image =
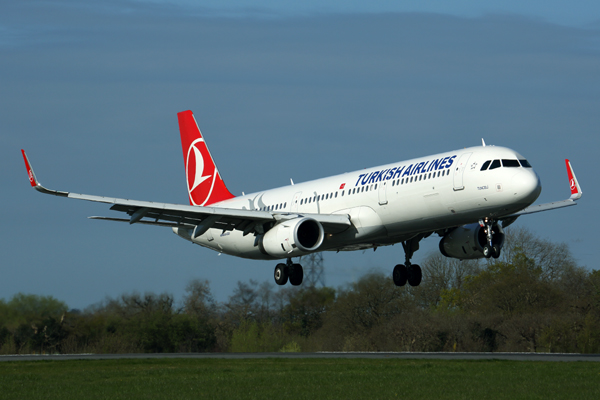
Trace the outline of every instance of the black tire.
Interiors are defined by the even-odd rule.
[[[289,280],[290,284],[294,286],[298,286],[302,284],[303,278],[303,269],[301,265],[299,264],[292,264],[291,272],[290,273]]]
[[[276,284],[280,285],[284,285],[287,283],[288,279],[287,267],[285,264],[279,263],[275,268],[274,273],[274,277]]]
[[[399,264],[394,267],[393,274],[393,280],[395,285],[398,286],[403,286],[406,284],[408,277],[408,272],[406,267],[402,264]]]
[[[485,258],[489,258],[492,257],[493,253],[493,250],[491,246],[487,245],[483,247],[483,254]]]
[[[498,245],[494,245],[492,248],[493,252],[492,257],[495,259],[499,258],[500,256],[501,249],[500,248]]]
[[[419,265],[411,265],[408,269],[408,283],[412,286],[414,287],[419,286],[422,280],[422,271]]]

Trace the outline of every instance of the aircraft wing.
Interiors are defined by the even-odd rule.
[[[577,205],[576,201],[582,197],[582,191],[573,169],[569,160],[567,158],[565,161],[570,186],[571,194],[570,198],[565,200],[530,206],[520,211],[504,217],[500,218],[503,227],[506,227],[514,222],[519,216],[529,214],[545,211]]]
[[[196,206],[125,199],[110,197],[81,194],[47,189],[39,183],[24,150],[22,151],[31,186],[40,192],[57,196],[102,203],[112,204],[111,210],[127,213],[131,217],[125,218],[99,217],[95,216],[89,218],[97,219],[164,226],[177,227],[181,226],[195,228],[194,237],[200,236],[210,228],[221,229],[225,231],[234,229],[243,231],[245,235],[252,233],[263,233],[265,224],[296,218],[301,216],[310,217],[320,222],[327,233],[340,233],[351,226],[350,216],[341,214],[275,213],[266,211]]]

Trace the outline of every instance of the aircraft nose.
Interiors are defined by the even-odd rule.
[[[539,176],[531,169],[523,169],[513,176],[512,184],[514,195],[521,201],[525,203],[531,204],[539,197],[542,188]]]

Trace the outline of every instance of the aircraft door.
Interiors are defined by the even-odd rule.
[[[472,153],[463,153],[460,157],[454,167],[453,182],[454,187],[454,191],[464,190],[463,179],[463,174],[468,161]]]
[[[293,212],[298,212],[298,208],[302,192],[297,192],[294,196],[292,201],[290,211]]]
[[[386,193],[387,187],[387,183],[386,181],[382,181],[379,185],[378,195],[379,199],[379,205],[385,205],[388,203],[387,198],[387,191]]]

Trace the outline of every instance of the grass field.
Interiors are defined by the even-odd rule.
[[[291,399],[383,399],[398,398],[421,399],[467,399],[482,398],[505,399],[525,398],[530,399],[600,399],[600,363],[586,362],[472,361],[399,360],[395,359],[232,359],[122,359],[118,360],[43,361],[0,362],[0,399],[170,399],[235,398],[256,399],[274,398]]]

